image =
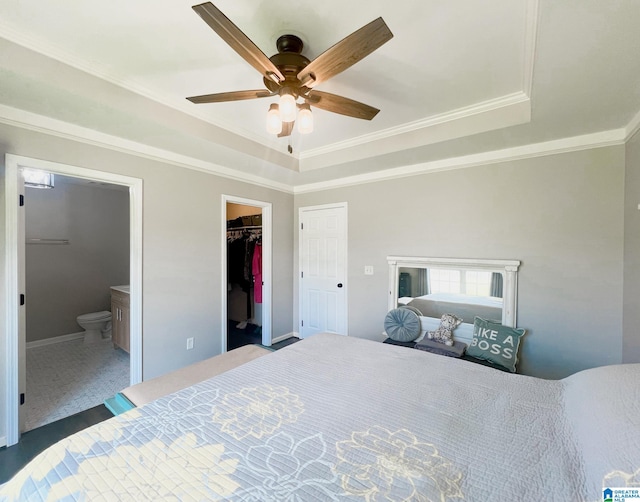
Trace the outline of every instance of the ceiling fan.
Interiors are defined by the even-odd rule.
[[[271,104],[267,119],[267,129],[281,137],[291,135],[297,116],[300,133],[311,132],[312,128],[311,106],[335,113],[366,120],[372,120],[380,110],[351,99],[314,89],[317,85],[333,77],[361,60],[391,39],[393,35],[382,18],[378,18],[348,36],[311,61],[302,54],[303,41],[295,35],[286,34],[279,37],[276,44],[278,53],[269,58],[234,24],[217,8],[210,1],[191,8],[236,52],[263,75],[264,89],[227,92],[190,97],[186,98],[196,104],[234,101],[279,96],[279,104]],[[296,103],[299,98],[305,101],[300,104]]]

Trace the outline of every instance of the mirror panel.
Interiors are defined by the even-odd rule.
[[[503,273],[483,270],[471,270],[449,269],[406,267],[398,267],[398,301],[397,306],[408,305],[417,308],[426,317],[440,318],[443,314],[448,313],[454,314],[465,322],[473,324],[475,315],[491,320],[502,322],[503,290]]]
[[[454,333],[454,338],[467,343],[471,340],[474,317],[479,316],[486,319],[496,320],[507,326],[516,327],[517,272],[520,262],[513,260],[484,260],[389,256],[387,260],[389,264],[389,310],[404,304],[416,308],[422,313],[421,319],[423,332],[438,328],[440,316],[445,313],[455,314],[464,320]]]

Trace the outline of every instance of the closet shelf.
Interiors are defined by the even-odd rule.
[[[26,244],[50,245],[69,245],[70,241],[67,239],[50,239],[30,238],[26,238]]]
[[[232,231],[237,231],[247,229],[260,229],[263,227],[260,225],[254,225],[250,226],[234,227],[227,228],[227,232]]]

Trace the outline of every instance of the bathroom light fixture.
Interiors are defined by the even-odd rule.
[[[44,189],[49,189],[54,188],[54,174],[34,169],[23,169],[24,186],[26,187]]]
[[[267,132],[274,134],[280,134],[282,131],[282,122],[280,118],[279,108],[278,104],[273,103],[270,106],[269,110],[267,114],[266,125]]]
[[[301,134],[307,134],[313,132],[313,116],[311,112],[310,106],[307,102],[300,105],[300,110],[298,114],[297,120],[297,124],[298,130]]]

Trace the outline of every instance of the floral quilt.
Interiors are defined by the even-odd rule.
[[[552,381],[502,373],[486,367],[410,349],[322,333],[75,434],[44,451],[0,489],[0,500],[23,501],[54,500],[181,501],[226,500],[251,501],[321,501],[576,500],[601,500],[603,483],[614,482],[633,486],[640,481],[640,434],[629,434],[616,411],[618,431],[624,436],[616,444],[616,432],[609,432],[607,453],[592,437],[606,426],[589,419],[586,389],[605,379],[606,374]],[[640,381],[640,365],[626,365],[623,381]],[[600,420],[608,420],[609,404],[590,413]],[[623,411],[640,416],[637,400]],[[613,403],[610,385],[597,384]],[[624,391],[637,393],[637,382]],[[621,386],[621,374],[614,375],[616,385]]]

